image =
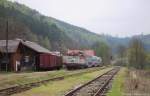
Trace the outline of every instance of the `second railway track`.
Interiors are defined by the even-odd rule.
[[[105,96],[105,94],[106,90],[109,85],[110,81],[112,80],[114,76],[120,69],[119,67],[115,67],[115,68],[105,73],[94,79],[83,85],[79,87],[74,90],[71,91],[67,94],[64,96]]]
[[[62,80],[62,79],[73,76],[82,75],[83,74],[93,72],[101,69],[96,69],[94,70],[89,70],[84,72],[80,72],[67,75],[57,77],[44,80],[36,82],[29,83],[21,85],[17,85],[12,87],[6,88],[0,90],[0,96],[10,96],[10,95],[18,93],[23,92],[27,90],[29,90],[35,87],[37,87],[50,81]],[[102,71],[102,69],[106,69],[105,68],[101,68]]]

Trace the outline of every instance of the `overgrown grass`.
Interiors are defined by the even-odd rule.
[[[105,69],[89,73],[88,73],[82,75],[70,77],[60,81],[52,81],[45,85],[43,85],[40,87],[34,88],[30,90],[19,94],[15,94],[14,96],[62,96],[66,93],[72,89],[77,87],[84,83],[88,82],[89,81],[103,73],[111,69],[112,68],[109,68]]]
[[[65,70],[61,70],[57,71],[59,70],[51,71],[43,72],[39,72],[23,73],[14,73],[4,74],[0,74],[0,89],[6,88],[11,86],[25,84],[27,83],[39,81],[52,78],[65,75],[74,74],[80,72],[85,72],[91,70],[98,70],[102,68],[98,67],[100,68],[96,67],[98,68],[93,68],[78,70],[71,71]]]
[[[126,70],[125,68],[122,68],[116,76],[116,77],[112,83],[112,89],[108,92],[107,96],[123,96],[124,90],[124,84],[125,80]]]
[[[129,95],[135,96],[139,95],[137,96],[150,96],[150,71],[144,70],[130,69],[129,69],[126,80],[125,84],[126,82],[125,89],[125,93]]]

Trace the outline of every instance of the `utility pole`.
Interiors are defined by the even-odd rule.
[[[8,71],[9,58],[8,55],[8,30],[9,32],[8,27],[8,18],[6,21],[6,56],[5,60],[6,58],[5,64],[6,62],[6,71]]]

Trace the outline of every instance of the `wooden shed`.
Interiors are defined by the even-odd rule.
[[[38,65],[39,63],[38,58],[39,60],[38,55],[40,54],[44,54],[44,53],[48,54],[51,53],[48,49],[44,48],[41,46],[33,42],[21,40],[22,39],[17,39],[15,40],[8,40],[8,53],[9,63],[7,64],[5,64],[4,59],[5,61],[6,53],[6,40],[0,40],[0,70],[5,71],[7,69],[9,71],[17,71],[34,70],[38,70],[39,65]]]

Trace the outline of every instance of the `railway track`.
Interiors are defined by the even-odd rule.
[[[121,68],[117,67],[105,73],[94,79],[83,85],[79,87],[74,90],[71,91],[67,94],[64,96],[107,96],[105,95],[107,90],[108,90],[109,83],[110,83],[114,76],[119,70]]]
[[[10,95],[22,92],[26,91],[39,86],[43,84],[45,84],[51,81],[62,80],[65,78],[72,77],[73,76],[82,75],[83,74],[92,72],[104,69],[106,68],[99,68],[101,69],[89,70],[84,72],[80,72],[67,75],[57,77],[49,79],[36,82],[29,83],[20,85],[17,85],[12,87],[1,89],[0,90],[0,96],[10,96]]]

